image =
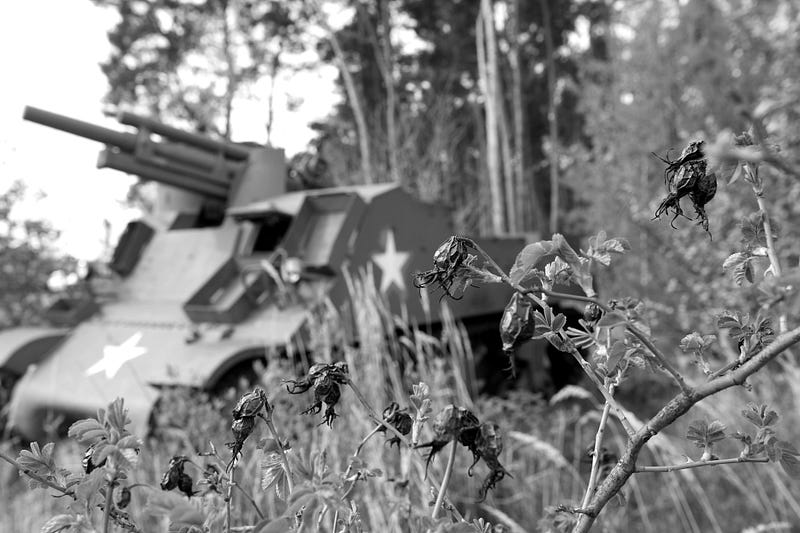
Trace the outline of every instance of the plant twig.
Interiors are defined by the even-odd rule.
[[[438,516],[445,498],[446,493],[452,473],[456,455],[457,447],[457,440],[451,440],[451,447],[446,468],[436,500],[432,514],[432,519],[436,520]]]
[[[226,529],[227,533],[231,533],[232,519],[231,507],[232,503],[232,490],[235,483],[234,477],[236,470],[236,465],[234,465],[230,472],[228,485],[225,499],[226,507]]]
[[[604,432],[607,422],[611,404],[606,402],[604,406],[598,428],[595,437],[594,450],[589,480],[585,494],[581,504],[581,509],[587,506],[592,495],[596,489],[597,477],[599,471],[600,461],[602,454],[602,444]]]
[[[636,466],[635,473],[654,472],[671,472],[680,470],[727,464],[750,463],[765,463],[770,460],[766,457],[752,458],[738,457],[733,458],[721,459],[703,461],[690,461],[685,463],[673,465]]]
[[[377,423],[383,425],[403,442],[409,449],[417,449],[411,443],[408,437],[400,432],[390,424],[386,424],[369,403],[352,380],[348,380],[348,384],[358,400],[367,411],[368,415]],[[448,503],[450,506],[452,515],[459,521],[464,521],[463,517],[459,511],[453,505]],[[428,473],[428,477],[432,484],[436,485],[436,478],[432,473]],[[417,457],[422,457],[418,453]]]
[[[103,533],[110,533],[111,509],[113,505],[114,480],[113,479],[109,479],[106,490],[106,494],[104,512],[104,517],[103,521],[104,525]]]
[[[614,410],[628,436],[631,437],[636,433],[636,431],[626,417],[624,409],[620,406],[612,394],[604,385],[597,376],[591,366],[577,350],[574,346],[569,346],[569,352],[583,369],[585,374],[588,376],[603,396],[605,400]]]

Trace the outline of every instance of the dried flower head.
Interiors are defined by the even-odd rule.
[[[290,394],[300,394],[314,388],[314,402],[302,414],[318,414],[322,409],[323,403],[327,406],[321,424],[326,424],[330,427],[334,419],[338,416],[335,410],[335,406],[341,397],[340,385],[346,385],[349,381],[349,372],[347,364],[341,361],[329,364],[322,363],[313,365],[309,370],[308,375],[298,380],[286,380],[287,390]]]
[[[266,409],[267,413],[271,411],[266,392],[261,387],[256,387],[253,391],[245,394],[238,401],[232,412],[234,419],[239,419],[245,417],[253,417],[261,414],[262,410]]]
[[[247,416],[235,419],[232,423],[231,427],[234,437],[234,441],[226,443],[231,452],[232,456],[226,470],[230,472],[233,468],[240,457],[242,448],[245,441],[252,432],[256,424],[255,416]]]
[[[195,494],[192,490],[192,485],[193,481],[191,477],[184,472],[184,464],[190,460],[185,456],[174,456],[170,461],[167,470],[162,477],[160,487],[165,491],[171,490],[177,488],[189,497]]]
[[[417,445],[417,448],[430,447],[430,451],[426,461],[426,476],[428,468],[434,457],[438,453],[451,441],[459,441],[466,446],[465,442],[470,442],[472,438],[471,431],[479,426],[480,422],[471,411],[451,404],[444,408],[435,416],[433,423],[433,427],[434,435],[433,440],[427,443]],[[462,442],[461,438],[463,432],[467,432],[464,436]]]
[[[124,509],[130,504],[131,498],[131,493],[129,487],[126,486],[121,488],[116,497],[116,507],[119,509]]]
[[[469,252],[476,250],[475,242],[466,237],[452,236],[440,246],[433,255],[434,269],[417,273],[414,282],[416,287],[421,289],[431,287],[443,289],[443,296],[448,296],[455,299],[460,299],[467,287],[471,285],[473,280],[487,280],[490,276],[474,266],[477,256]]]
[[[664,174],[668,195],[659,205],[655,212],[653,219],[657,218],[671,210],[675,213],[669,224],[675,229],[674,222],[679,216],[691,219],[684,214],[680,204],[682,198],[688,196],[692,202],[695,211],[699,218],[699,223],[708,233],[708,219],[705,209],[705,205],[712,200],[715,195],[717,187],[716,174],[707,172],[707,160],[703,147],[704,141],[697,140],[689,143],[678,159],[673,161],[666,158],[657,157],[667,164]]]
[[[391,402],[389,406],[384,409],[382,416],[385,423],[394,427],[397,431],[403,435],[408,435],[413,427],[413,418],[407,413],[405,408],[402,410],[396,402]],[[390,447],[395,443],[399,448],[401,441],[400,437],[394,436],[386,440]],[[385,433],[388,430],[385,424],[378,430]]]

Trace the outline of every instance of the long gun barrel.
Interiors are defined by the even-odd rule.
[[[120,123],[138,128],[138,133],[121,132],[37,108],[28,106],[24,111],[24,119],[102,143],[107,146],[98,159],[98,168],[111,168],[193,192],[212,199],[227,201],[233,180],[244,169],[251,152],[246,147],[183,131],[148,118],[122,112],[118,117]],[[159,135],[164,141],[158,142],[150,139],[150,134]]]

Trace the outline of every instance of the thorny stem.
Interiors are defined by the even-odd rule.
[[[767,204],[762,192],[756,189],[755,184],[753,188],[759,208],[762,214],[763,224],[765,232],[765,237],[768,257],[774,277],[780,277],[782,274],[782,270],[779,257],[777,253],[773,236],[771,223]],[[788,330],[787,316],[782,313],[779,317],[779,331],[782,333]]]
[[[740,457],[732,458],[703,461],[692,461],[681,464],[673,465],[639,466],[635,467],[635,473],[654,472],[671,472],[680,470],[727,464],[750,463],[765,463],[770,460],[766,457],[752,458]]]
[[[287,483],[287,487],[289,494],[293,493],[293,474],[281,440],[280,439],[271,417],[267,417],[260,415],[266,423],[272,436],[275,440],[281,456],[283,468],[286,476]]]
[[[359,455],[361,450],[368,440],[380,431],[384,426],[383,424],[379,424],[368,434],[362,439],[353,455],[355,458]]]
[[[454,464],[457,448],[457,442],[454,438],[451,442],[451,446],[447,464],[439,491],[437,497],[432,514],[432,519],[436,520],[438,516],[445,498],[446,492],[448,487]]]
[[[369,416],[377,423],[383,425],[403,442],[409,449],[415,449],[408,438],[390,424],[386,424],[369,403],[358,388],[353,381],[348,379],[347,383],[361,404],[367,411]],[[460,512],[453,505],[448,502],[452,515],[459,521],[463,521],[464,519]],[[428,478],[434,486],[436,482],[435,476],[431,473],[428,473]]]
[[[675,396],[654,416],[630,438],[618,462],[598,486],[588,506],[577,511],[580,515],[578,523],[572,533],[587,533],[604,507],[622,488],[636,471],[636,461],[641,450],[649,440],[686,413],[696,404],[706,398],[734,386],[741,385],[751,376],[787,349],[800,341],[800,327],[779,335],[757,354],[729,373],[697,386],[691,395],[682,393]]]
[[[615,411],[626,433],[631,437],[636,433],[636,431],[626,417],[622,408],[614,398],[612,394],[603,384],[594,372],[591,366],[573,346],[569,346],[569,352],[582,368],[587,375],[602,394],[605,400]]]
[[[581,508],[586,507],[596,487],[600,463],[603,437],[611,405],[610,403],[606,402],[603,409],[597,432],[595,436],[594,450],[589,480],[585,494],[581,504]]]
[[[103,533],[109,533],[110,531],[109,526],[110,528],[111,510],[113,503],[114,481],[113,479],[109,479],[106,490],[106,494],[104,512],[104,526]]]
[[[240,492],[251,504],[254,508],[260,519],[264,519],[264,514],[258,506],[253,497],[237,483],[232,482],[231,478],[225,473],[224,469],[220,471],[220,475],[231,484],[237,488]],[[216,458],[220,464],[224,467],[225,462],[219,455],[214,452],[209,453],[202,453],[201,456],[212,456]],[[189,459],[188,463],[195,467],[203,474],[207,471],[200,466]],[[148,485],[140,484],[129,485],[129,489],[137,486],[143,486],[153,488]]]
[[[230,473],[229,478],[229,483],[227,489],[227,493],[225,498],[226,508],[226,529],[227,533],[231,533],[232,519],[231,507],[232,497],[232,490],[235,483],[234,478],[236,468],[235,464]]]

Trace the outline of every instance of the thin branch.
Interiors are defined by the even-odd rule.
[[[104,526],[103,533],[110,533],[110,526],[113,502],[114,483],[113,479],[108,481],[106,490],[106,494],[104,512],[104,518],[103,520]]]
[[[680,470],[728,464],[749,463],[765,463],[769,461],[767,457],[751,458],[736,457],[732,458],[703,461],[690,461],[685,463],[674,465],[636,466],[635,473],[656,472],[671,472]]]
[[[457,448],[457,440],[453,439],[451,442],[451,447],[446,468],[436,500],[432,514],[432,519],[436,520],[438,517],[444,501],[447,489],[452,474]]]
[[[603,409],[597,432],[596,431],[592,462],[589,480],[585,494],[581,504],[581,508],[586,507],[590,499],[596,488],[597,478],[599,470],[600,461],[602,454],[602,444],[604,432],[611,406],[611,404],[606,402]]]
[[[597,376],[591,366],[576,349],[570,345],[568,351],[579,364],[598,389],[603,396],[606,402],[614,409],[619,420],[629,437],[633,437],[636,433],[636,431],[626,417],[624,409],[620,406],[612,394],[604,385]]]

